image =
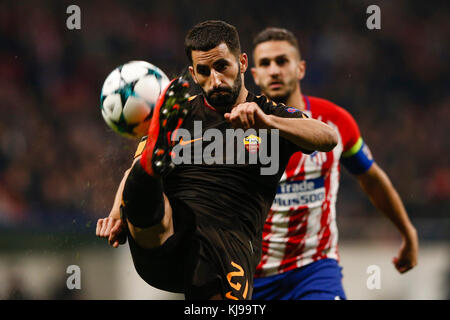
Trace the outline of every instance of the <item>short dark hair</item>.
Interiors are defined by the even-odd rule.
[[[256,35],[253,40],[253,51],[258,44],[269,41],[286,41],[292,45],[298,52],[300,58],[301,56],[299,46],[297,39],[292,32],[286,29],[282,28],[268,27]]]
[[[185,38],[185,50],[188,58],[191,63],[193,62],[192,57],[192,50],[207,51],[212,49],[223,43],[225,43],[230,51],[237,56],[241,53],[239,36],[235,27],[223,21],[217,20],[209,20],[200,23],[191,28],[188,32]]]

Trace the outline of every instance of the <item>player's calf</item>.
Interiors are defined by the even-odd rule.
[[[173,234],[173,227],[171,209],[168,199],[164,195],[162,191],[162,184],[161,179],[148,175],[142,167],[138,160],[133,166],[127,179],[124,187],[122,199],[121,211],[123,218],[127,221],[129,229],[131,235],[140,246],[147,248],[158,246],[162,244],[169,236]]]
[[[174,234],[174,228],[172,218],[172,213],[170,205],[168,200],[164,195],[165,201],[165,212],[162,220],[158,223],[150,227],[146,228],[141,228],[133,226],[128,220],[128,226],[129,232],[137,244],[143,248],[149,249],[150,248],[154,248],[162,245],[168,238]]]

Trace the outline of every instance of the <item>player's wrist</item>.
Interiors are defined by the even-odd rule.
[[[410,243],[416,243],[418,239],[418,236],[417,231],[414,226],[411,225],[407,227],[403,233],[402,231],[402,237],[405,242]]]
[[[264,129],[267,129],[270,133],[270,130],[279,129],[277,121],[277,117],[273,115],[266,115],[264,126]]]
[[[115,219],[119,219],[121,218],[120,215],[120,210],[112,210],[109,215],[108,217]]]

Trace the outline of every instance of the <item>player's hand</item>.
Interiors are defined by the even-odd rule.
[[[224,113],[225,120],[232,124],[233,128],[241,128],[245,130],[252,128],[256,129],[269,128],[271,127],[270,116],[264,113],[258,105],[254,102],[246,102],[236,106],[228,113]]]
[[[126,229],[123,222],[119,217],[119,219],[111,217],[106,218],[98,220],[96,230],[96,235],[101,238],[108,238],[108,244],[117,249],[120,244],[124,244],[126,241],[126,236],[125,231]]]
[[[418,242],[417,235],[415,232],[414,235],[408,238],[403,240],[398,256],[394,257],[392,261],[395,267],[400,273],[404,273],[408,271],[417,265],[418,257]]]

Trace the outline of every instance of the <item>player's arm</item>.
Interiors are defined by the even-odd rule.
[[[115,196],[112,208],[108,217],[98,220],[96,230],[96,235],[101,238],[105,238],[108,239],[108,242],[112,247],[117,248],[120,244],[124,244],[126,240],[125,230],[126,228],[121,218],[120,212],[120,208],[122,200],[122,196],[125,184],[131,168],[126,170],[117,190]],[[137,158],[134,159],[133,164],[139,159]]]
[[[399,231],[402,237],[403,241],[397,257],[394,257],[393,262],[396,268],[401,274],[413,268],[417,264],[418,254],[418,239],[416,230],[413,226],[409,218],[399,195],[393,186],[388,176],[374,161],[369,148],[364,142],[360,135],[359,129],[353,117],[347,112],[342,109],[339,116],[341,134],[344,147],[344,151],[341,156],[341,162],[349,172],[355,176],[364,191],[375,207],[389,218]]]
[[[374,162],[370,169],[356,177],[361,187],[367,195],[375,207],[385,214],[392,222],[396,227],[400,233],[403,241],[398,256],[393,258],[393,262],[395,266],[400,273],[404,273],[417,265],[418,255],[418,239],[417,232],[410,220],[400,197],[386,173]]]
[[[269,115],[270,119],[269,129],[278,129],[282,137],[303,148],[309,150],[315,150],[323,152],[331,151],[337,144],[337,136],[335,131],[325,123],[315,119],[303,118],[284,118],[273,115]]]
[[[125,173],[121,181],[117,190],[112,208],[108,217],[98,220],[97,225],[96,231],[96,235],[101,238],[107,238],[109,244],[115,248],[117,248],[120,244],[124,244],[126,239],[124,232],[125,231],[125,227],[120,215],[120,208],[123,190],[124,186],[130,170],[128,169]]]
[[[330,126],[318,120],[306,118],[286,118],[264,113],[258,105],[254,102],[246,102],[233,108],[230,113],[225,113],[225,119],[231,123],[233,127],[247,129],[251,128],[260,129],[278,129],[281,136],[285,138],[300,147],[307,150],[327,152],[333,149],[337,143],[337,134]]]

